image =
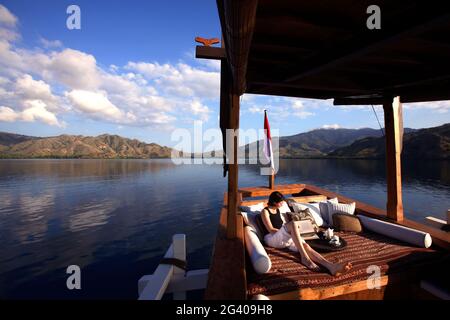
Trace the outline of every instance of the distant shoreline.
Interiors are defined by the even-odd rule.
[[[113,158],[97,157],[69,157],[51,156],[29,157],[25,157],[4,155],[0,155],[0,160],[150,160],[169,159],[173,159],[170,157],[155,157],[151,158],[137,157],[117,157]],[[375,160],[379,161],[381,160],[385,160],[384,157],[347,157],[325,156],[320,157],[280,157],[279,160]],[[402,160],[418,160],[441,161],[450,161],[450,158],[422,158],[402,157]],[[175,159],[222,159],[222,157],[181,157]]]

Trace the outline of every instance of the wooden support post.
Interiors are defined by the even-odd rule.
[[[227,238],[232,239],[236,238],[237,225],[238,199],[238,144],[239,142],[237,130],[232,138],[234,139],[232,152],[230,152],[231,157],[229,166],[228,179],[228,205],[227,228]],[[239,113],[240,105],[239,96],[231,92],[230,101],[230,128],[235,130],[239,128]],[[226,136],[230,138],[230,135]]]
[[[402,192],[401,175],[401,138],[403,135],[401,131],[403,127],[401,116],[402,112],[401,111],[402,106],[400,101],[400,97],[395,97],[392,102],[386,103],[383,104],[385,124],[386,154],[387,193],[387,217],[396,221],[403,221],[403,215]]]

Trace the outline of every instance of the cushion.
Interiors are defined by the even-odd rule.
[[[244,229],[245,242],[247,251],[254,269],[258,274],[263,274],[269,272],[271,268],[271,261],[267,254],[267,253],[256,233],[251,227],[247,226]]]
[[[358,232],[356,233],[362,232],[362,226],[358,216],[353,215],[344,213],[337,213],[333,215],[333,225],[336,230],[336,231],[351,232]]]
[[[265,235],[267,235],[269,233],[262,220],[262,218],[261,214],[257,214],[255,218],[256,224],[261,234],[260,240],[263,241]]]
[[[257,231],[258,231],[258,226],[256,220],[257,213],[240,211],[242,212],[239,213],[242,215],[244,223],[247,226],[249,226],[253,228]]]
[[[298,212],[302,211],[306,209],[309,209],[309,211],[313,217],[315,222],[318,226],[322,226],[324,225],[324,221],[321,215],[320,208],[320,204],[318,203],[302,203],[292,202],[292,206],[294,210],[294,212]]]
[[[432,243],[432,239],[429,233],[413,229],[392,223],[376,219],[361,215],[359,215],[360,220],[364,228],[373,232],[412,244],[421,247],[429,248]]]
[[[254,205],[248,206],[240,206],[240,210],[244,212],[250,212],[255,214],[257,213],[258,214],[267,206],[267,202],[261,202],[259,203]],[[282,206],[279,208],[283,222],[284,223],[288,222],[287,221],[287,215],[286,217],[287,212],[291,212],[291,210],[286,202],[283,202]]]
[[[335,203],[338,203],[338,198],[333,198],[331,199],[319,202],[320,213],[323,220],[323,225],[325,226],[332,225],[332,221],[328,221],[328,201]]]
[[[263,239],[265,228],[261,230],[257,222],[256,218],[265,207],[266,206],[264,202],[260,202],[260,203],[254,205],[248,206],[240,206],[241,214],[243,218],[245,225],[249,226],[255,229],[257,236],[261,239]]]
[[[254,205],[248,206],[240,206],[240,210],[245,212],[260,213],[266,206],[267,205],[263,202],[261,202],[259,203]]]
[[[339,203],[329,201],[327,202],[328,208],[328,219],[329,225],[332,225],[333,221],[333,220],[332,216],[337,213],[345,213],[353,215],[355,211],[356,206],[355,202],[349,204]]]

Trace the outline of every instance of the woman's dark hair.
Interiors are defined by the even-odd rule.
[[[278,192],[280,191],[275,191],[270,194],[268,202],[268,205],[273,206],[275,206],[275,204],[280,202],[284,200],[285,200],[285,198],[282,193]]]

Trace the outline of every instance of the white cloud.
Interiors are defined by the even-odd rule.
[[[100,76],[97,67],[95,57],[80,51],[71,49],[66,49],[60,52],[54,52],[51,56],[50,63],[42,76],[47,79],[59,82],[68,87],[74,89],[84,89],[88,90],[97,89],[100,84]]]
[[[83,113],[86,113],[97,119],[101,119],[104,117],[109,120],[117,121],[122,120],[124,115],[122,111],[110,102],[108,98],[104,92],[94,92],[83,90],[73,90],[66,93],[66,96],[70,101],[74,107]]]
[[[200,65],[203,65],[209,69],[215,70],[216,71],[220,71],[221,69],[221,61],[219,60],[213,60],[203,59],[199,59],[198,61]]]
[[[296,117],[302,119],[304,119],[311,116],[315,114],[309,110],[312,106],[306,106],[304,102],[300,99],[277,97],[273,97],[269,100],[271,104],[262,106],[261,105],[253,104],[244,111],[254,114],[263,114],[264,110],[268,111],[270,117],[276,121],[279,119],[285,119],[289,117]],[[253,99],[250,100],[253,102]]]
[[[299,119],[304,119],[310,116],[314,115],[314,113],[306,110],[304,103],[301,101],[302,100],[296,99],[290,107],[290,111],[289,113],[296,117],[301,118]]]
[[[39,40],[39,41],[44,48],[59,48],[63,46],[62,42],[59,40],[49,40],[42,37]]]
[[[264,112],[264,108],[262,107],[256,106],[254,105],[250,107],[249,106],[248,111],[253,114],[258,113],[262,113]]]
[[[20,36],[16,31],[11,29],[5,28],[0,27],[0,40],[8,41],[8,42],[16,40],[21,37]]]
[[[320,128],[325,129],[338,129],[342,127],[338,124],[327,124],[325,125],[324,125]]]
[[[189,106],[189,110],[195,115],[199,115],[201,120],[203,121],[207,121],[209,116],[210,111],[208,107],[204,105],[199,101],[197,100],[195,100],[191,102]]]
[[[0,106],[0,121],[11,122],[18,120],[18,114],[12,109],[8,107],[4,106]]]
[[[0,121],[12,122],[19,121],[33,122],[38,121],[45,123],[52,126],[64,127],[66,123],[58,121],[54,113],[47,110],[45,103],[39,100],[28,100],[24,102],[25,108],[22,112],[16,111],[11,108],[3,106],[0,107]]]
[[[0,5],[0,89],[1,121],[38,121],[52,125],[62,125],[59,119],[65,113],[76,112],[78,116],[128,126],[148,126],[154,128],[167,128],[179,121],[208,120],[211,111],[206,101],[219,101],[219,62],[203,63],[197,68],[182,62],[175,64],[142,61],[138,62],[130,61],[123,66],[112,64],[105,68],[100,67],[92,54],[69,48],[64,48],[61,40],[50,40],[42,37],[38,39],[40,48],[26,49],[15,41],[21,36],[17,31],[18,19],[4,7]]]
[[[65,124],[61,124],[53,113],[47,110],[45,103],[40,100],[26,100],[25,104],[27,108],[21,113],[21,120],[32,122],[37,121],[41,121],[47,124],[54,126],[58,126],[62,127]]]
[[[157,63],[135,62],[129,62],[125,67],[125,69],[140,72],[149,80],[154,80],[157,85],[164,91],[169,94],[179,97],[190,97],[194,96],[200,98],[218,98],[220,86],[220,72],[207,71],[192,67],[184,63],[179,63],[175,66],[167,64],[161,65]]]
[[[418,109],[429,109],[438,113],[446,113],[450,111],[450,100],[446,100],[444,101],[423,102],[417,103],[407,103],[403,104],[404,108],[413,110]]]
[[[41,80],[34,80],[31,75],[26,74],[16,80],[15,85],[15,93],[25,100],[39,100],[45,102],[48,107],[55,109],[57,109],[56,102],[57,104],[57,98],[52,94],[51,90],[50,85]]]
[[[12,27],[16,26],[16,25],[18,21],[17,17],[12,14],[7,8],[0,4],[0,24],[6,25]]]
[[[166,64],[160,65],[159,63],[135,62],[128,62],[124,69],[136,71],[142,74],[149,79],[153,79],[170,76],[177,75],[179,72],[172,65]]]

